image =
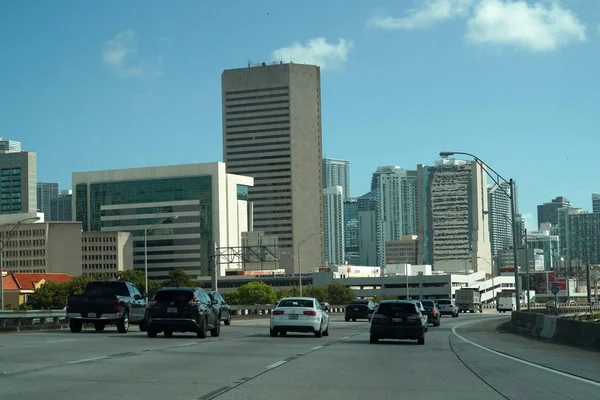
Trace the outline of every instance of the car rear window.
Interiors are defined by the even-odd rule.
[[[314,303],[312,300],[300,299],[289,299],[285,300],[281,300],[278,305],[277,307],[299,307],[312,308],[314,307]]]
[[[349,304],[354,305],[368,305],[369,302],[366,300],[354,300],[349,303]]]
[[[113,295],[122,296],[130,296],[129,290],[126,283],[122,282],[91,282],[86,286],[85,290],[85,294],[88,295],[115,296]]]
[[[426,300],[422,301],[423,306],[426,307],[433,308],[434,306],[434,302],[429,300]]]
[[[416,305],[407,303],[381,303],[378,308],[377,314],[381,314],[386,316],[390,316],[394,314],[416,314],[417,310]]]
[[[439,300],[438,303],[440,305],[450,305],[452,304],[451,300]]]
[[[155,296],[155,300],[162,303],[165,302],[172,302],[176,304],[180,304],[187,303],[194,298],[194,293],[190,291],[178,290],[162,290],[157,292]]]

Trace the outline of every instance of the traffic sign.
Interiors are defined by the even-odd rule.
[[[560,286],[559,287],[559,282],[554,281],[553,283],[552,281],[552,288],[559,288]]]
[[[557,295],[559,293],[560,289],[558,286],[553,286],[551,290],[551,292],[555,295]]]

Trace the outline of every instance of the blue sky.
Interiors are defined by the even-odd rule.
[[[243,67],[248,59],[267,62],[275,57],[322,65],[323,151],[326,156],[351,160],[352,196],[368,191],[371,173],[380,165],[396,165],[413,170],[418,163],[431,164],[442,150],[466,151],[476,154],[505,176],[518,181],[521,212],[534,217],[527,220],[531,230],[535,224],[536,205],[563,194],[577,206],[591,209],[591,192],[600,192],[598,157],[600,148],[598,92],[600,88],[600,2],[596,0],[528,1],[476,0],[368,1],[335,0],[293,3],[267,0],[250,2],[158,1],[116,1],[88,2],[65,0],[60,1],[0,2],[0,77],[0,136],[22,141],[25,149],[38,152],[38,180],[59,182],[62,188],[71,188],[71,172],[222,160],[220,75],[223,69]]]

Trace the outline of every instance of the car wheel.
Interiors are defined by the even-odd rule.
[[[81,321],[72,319],[70,319],[69,322],[69,327],[71,332],[74,333],[80,333],[82,329],[83,325]]]
[[[346,317],[345,318],[345,322],[349,322],[350,320],[350,318]]]
[[[197,337],[203,339],[207,337],[207,324],[206,317],[203,321],[201,326],[197,332]]]
[[[147,325],[146,318],[144,318],[140,323],[138,326],[141,333],[147,331]]]
[[[417,339],[417,344],[420,345],[424,345],[425,343],[425,338],[426,337],[422,336]]]
[[[97,332],[103,332],[105,328],[105,324],[103,323],[96,323],[95,322],[94,327]]]
[[[271,329],[270,330],[270,337],[275,337],[277,336],[277,332],[275,330]]]
[[[315,339],[316,338],[321,338],[322,336],[322,326],[320,326],[318,330],[314,332]]]
[[[216,322],[215,328],[210,331],[211,337],[219,337],[220,333],[220,328],[221,324],[220,317]]]
[[[229,313],[227,318],[224,322],[225,325],[228,326],[231,324],[231,313]]]
[[[163,333],[165,337],[170,338],[173,336],[173,331],[169,330],[165,330]]]
[[[147,332],[147,336],[150,338],[156,338],[158,333],[157,331],[152,329],[148,329]]]
[[[441,323],[440,319],[438,317],[437,321],[434,322],[433,326],[435,327],[439,327]]]
[[[326,329],[323,333],[323,336],[329,336],[329,324]]]
[[[124,334],[128,332],[129,328],[129,314],[128,310],[125,310],[122,318],[117,325],[117,328],[118,332]]]
[[[377,344],[379,339],[377,336],[371,335],[370,336],[370,343],[373,344]]]

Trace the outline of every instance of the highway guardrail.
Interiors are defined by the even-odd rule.
[[[67,327],[68,323],[65,310],[30,310],[26,311],[16,310],[11,310],[7,311],[0,311],[0,332],[5,331],[45,330],[63,329]],[[257,317],[270,315],[274,305],[231,305],[230,308],[234,319],[246,316],[250,317],[255,316]],[[329,306],[328,313],[332,314],[345,313],[345,306]]]

